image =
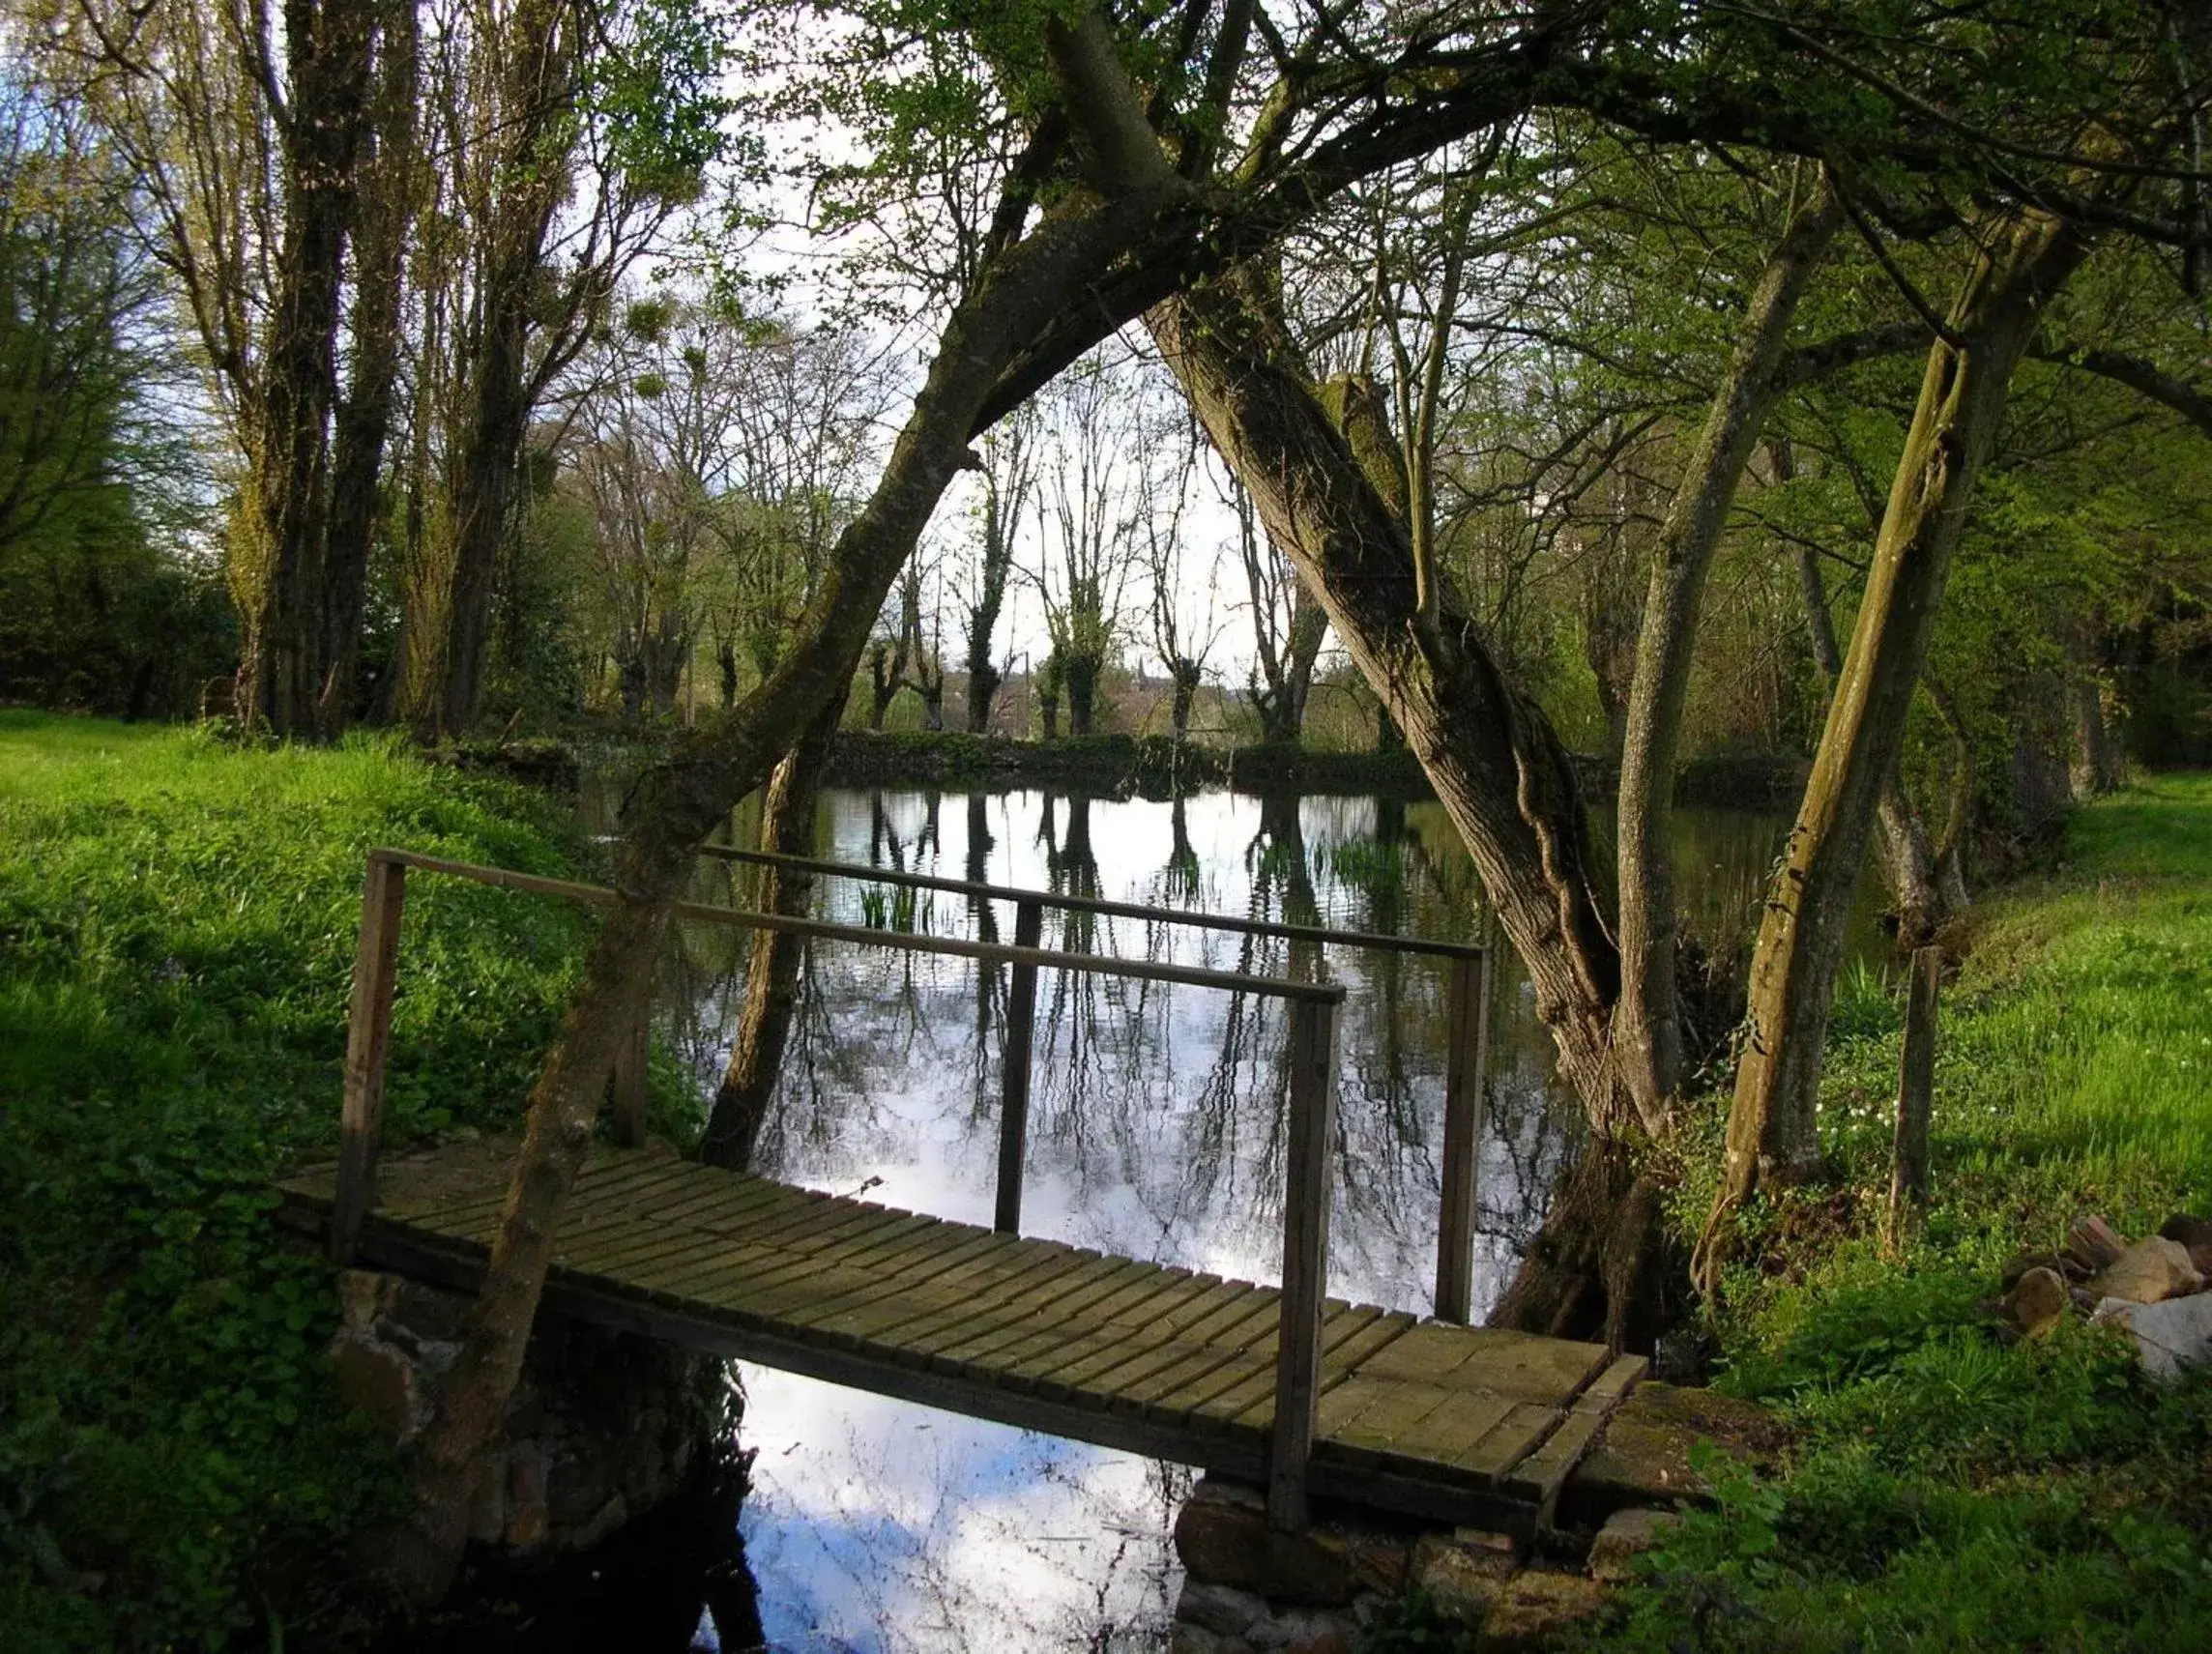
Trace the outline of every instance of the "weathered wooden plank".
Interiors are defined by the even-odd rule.
[[[1204,1283],[1184,1270],[1156,1267],[1151,1274],[1131,1276],[1124,1285],[1088,1306],[1070,1325],[1071,1336],[1016,1360],[1009,1358],[999,1370],[1008,1378],[1040,1381],[1057,1376],[1065,1368],[1090,1361],[1106,1350],[1166,1336],[1165,1317],[1174,1306],[1204,1291]]]
[[[1648,1359],[1640,1355],[1622,1355],[1615,1360],[1576,1397],[1573,1406],[1575,1411],[1609,1414],[1644,1376],[1648,1369]]]
[[[1127,1286],[1157,1276],[1157,1265],[1108,1261],[1097,1272],[1072,1280],[1062,1289],[1039,1294],[1028,1315],[1004,1327],[944,1350],[934,1362],[962,1365],[996,1382],[1022,1389],[1028,1381],[1020,1376],[1025,1363],[1041,1354],[1048,1354],[1068,1341],[1070,1326],[1086,1324],[1091,1308]]]
[[[1248,1357],[1252,1345],[1274,1334],[1280,1322],[1272,1291],[1240,1282],[1227,1284],[1238,1289],[1230,1300],[1213,1306],[1184,1330],[1183,1341],[1191,1347],[1190,1353],[1150,1375],[1125,1380],[1110,1405],[1122,1409],[1167,1410],[1180,1415],[1214,1391],[1207,1386],[1234,1363]]]
[[[1163,1282],[1117,1313],[1102,1305],[1080,1337],[1063,1342],[1055,1355],[1039,1358],[1018,1374],[1048,1393],[1111,1392],[1106,1375],[1140,1366],[1147,1371],[1165,1360],[1170,1347],[1189,1348],[1179,1337],[1175,1311],[1206,1295],[1207,1279],[1185,1275]]]
[[[407,1220],[442,1233],[477,1235],[494,1227],[507,1198],[509,1178],[504,1173],[471,1192],[433,1183],[417,1194],[411,1193],[404,1207],[394,1204],[393,1216],[406,1212]],[[580,1176],[566,1207],[564,1221],[577,1212],[595,1210],[666,1185],[677,1163],[643,1155],[627,1156],[626,1163]]]
[[[660,1184],[632,1185],[620,1189],[597,1189],[583,1193],[564,1218],[555,1239],[555,1262],[579,1264],[586,1255],[602,1255],[608,1247],[673,1233],[703,1239],[714,1238],[699,1221],[702,1215],[719,1208],[720,1191],[671,1178]]]
[[[1536,1505],[1541,1520],[1555,1505],[1566,1479],[1586,1451],[1604,1421],[1598,1413],[1569,1411],[1546,1438],[1502,1475],[1501,1484],[1506,1494]]]
[[[938,1231],[885,1208],[863,1208],[843,1222],[820,1221],[796,1234],[783,1228],[754,1232],[742,1237],[742,1243],[761,1246],[775,1253],[778,1260],[748,1280],[747,1291],[765,1292],[804,1277],[817,1277],[903,1235],[910,1246],[928,1247],[939,1238]]]
[[[1349,1337],[1329,1347],[1324,1357],[1323,1379],[1324,1390],[1341,1382],[1417,1324],[1415,1318],[1405,1312],[1382,1311],[1377,1318]]]
[[[617,1266],[628,1283],[679,1297],[694,1296],[693,1284],[708,1277],[733,1250],[732,1242],[714,1234],[696,1236],[699,1244],[682,1253],[652,1255],[619,1260]],[[817,1262],[854,1270],[867,1280],[883,1281],[882,1265],[888,1258],[899,1256],[903,1248],[926,1243],[936,1226],[926,1220],[911,1217],[904,1222],[869,1229],[815,1256]],[[749,1283],[781,1280],[781,1272],[793,1267],[789,1254],[763,1244],[759,1269],[744,1276]]]
[[[1425,1473],[1460,1485],[1486,1485],[1486,1479],[1480,1472],[1464,1467],[1460,1462],[1500,1426],[1519,1404],[1477,1387],[1439,1386],[1444,1398],[1422,1421],[1417,1432],[1410,1432],[1393,1446],[1392,1459],[1411,1473]],[[1354,1446],[1349,1456],[1355,1462],[1378,1463],[1377,1456],[1364,1455]]]
[[[935,1349],[956,1337],[968,1336],[991,1320],[1007,1315],[1054,1283],[1085,1277],[1096,1268],[1096,1259],[1071,1248],[1049,1242],[1019,1242],[994,1233],[991,1248],[901,1290],[904,1311],[888,1320],[857,1325],[844,1320],[832,1323],[855,1332],[864,1330],[871,1343]]]
[[[996,1334],[1010,1336],[1034,1326],[1040,1304],[1062,1292],[1077,1290],[1097,1275],[1096,1261],[1063,1250],[1061,1256],[1047,1258],[1004,1285],[995,1295],[984,1295],[957,1283],[935,1293],[925,1316],[909,1320],[894,1331],[876,1333],[869,1346],[890,1351],[895,1360],[951,1374],[972,1373],[968,1364],[950,1359],[948,1354]]]
[[[1470,1447],[1454,1457],[1453,1464],[1487,1481],[1501,1482],[1507,1472],[1545,1438],[1560,1420],[1563,1412],[1556,1407],[1516,1401],[1500,1421]]]
[[[917,1302],[930,1291],[930,1282],[978,1252],[964,1239],[947,1236],[941,1230],[913,1236],[904,1246],[879,1255],[826,1260],[820,1268],[796,1273],[785,1271],[765,1285],[745,1284],[742,1300],[748,1308],[778,1316],[792,1326],[794,1336],[822,1340],[833,1336],[828,1329],[842,1319],[847,1325],[865,1307],[879,1304],[893,1320],[913,1316]]]
[[[1011,1247],[991,1232],[970,1231],[960,1243],[910,1266],[894,1277],[895,1294],[872,1302],[850,1299],[826,1300],[803,1329],[805,1336],[842,1344],[898,1344],[957,1306],[972,1317],[980,1305],[989,1305],[1040,1269],[1069,1261],[1067,1249],[1040,1242],[1023,1242]]]
[[[1353,1378],[1338,1386],[1323,1399],[1318,1426],[1321,1436],[1344,1458],[1356,1462],[1385,1463],[1401,1440],[1416,1439],[1421,1424],[1449,1402],[1454,1392],[1436,1386],[1398,1380]]]
[[[562,1236],[608,1226],[627,1227],[639,1221],[641,1204],[661,1204],[665,1184],[659,1179],[646,1178],[632,1182],[619,1192],[609,1191],[587,1199],[574,1195],[564,1213],[556,1246]],[[416,1220],[421,1227],[432,1233],[451,1235],[469,1243],[489,1247],[497,1235],[504,1214],[504,1194],[499,1200],[473,1204],[465,1214],[450,1215],[442,1212],[431,1219]]]
[[[932,1365],[942,1370],[966,1369],[994,1382],[1020,1355],[1051,1346],[1033,1344],[1040,1338],[1056,1341],[1065,1336],[1062,1329],[1091,1306],[1138,1278],[1150,1267],[1091,1257],[1081,1269],[1024,1292],[1018,1301],[1006,1303],[990,1323],[978,1322],[971,1335],[945,1343],[931,1357]]]
[[[778,1324],[799,1337],[795,1316],[801,1310],[853,1296],[874,1298],[935,1255],[919,1248],[924,1255],[832,1293],[817,1281],[809,1291],[771,1292],[761,1289],[760,1278],[765,1269],[788,1262],[789,1256],[770,1242],[741,1242],[723,1261],[705,1267],[680,1283],[681,1291],[665,1286],[655,1289],[655,1301],[695,1304],[705,1312],[742,1316],[750,1324]]]
[[[1349,1364],[1345,1357],[1382,1347],[1403,1331],[1410,1316],[1401,1320],[1374,1306],[1360,1305],[1337,1309],[1324,1321],[1321,1363],[1315,1388],[1317,1419],[1320,1397],[1347,1375]],[[1249,1398],[1240,1412],[1232,1416],[1236,1422],[1265,1427],[1272,1417],[1273,1394]]]
[[[1184,1274],[1158,1292],[1104,1319],[1096,1347],[1041,1375],[1039,1378],[1054,1384],[1081,1385],[1108,1393],[1171,1362],[1198,1351],[1189,1334],[1193,1326],[1237,1295],[1227,1284],[1208,1275]]]

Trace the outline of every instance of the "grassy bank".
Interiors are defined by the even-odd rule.
[[[2081,810],[2070,824],[2060,865],[1989,902],[1974,921],[1971,953],[1943,1005],[1933,1134],[1934,1201],[1924,1233],[1892,1260],[1877,1243],[1899,1037],[1896,1001],[1879,981],[1859,977],[1842,995],[1823,1101],[1823,1133],[1842,1183],[1755,1210],[1728,1284],[1721,1386],[1772,1404],[1802,1433],[1779,1485],[1734,1484],[1720,1515],[1699,1520],[1660,1557],[1603,1644],[1613,1648],[2202,1650],[2212,1629],[2212,1376],[2162,1393],[2139,1379],[2121,1337],[2073,1322],[2049,1341],[2007,1347],[1981,1307],[2009,1256],[2056,1246],[2074,1218],[2101,1211],[2129,1235],[2148,1233],[2172,1210],[2212,1211],[2212,776],[2166,777]],[[1707,1150],[1680,1201],[1685,1231],[1702,1212],[1717,1158],[1717,1124],[1708,1122]]]
[[[391,1460],[335,1402],[321,1356],[335,1312],[325,1264],[287,1246],[270,1220],[269,1175],[285,1160],[333,1149],[364,851],[380,841],[556,874],[573,865],[563,819],[540,795],[423,766],[389,744],[330,751],[232,751],[191,732],[0,711],[0,1629],[10,1650],[218,1644],[248,1629],[261,1646],[277,1619],[299,1639],[338,1610],[312,1594],[329,1543],[395,1494]],[[444,880],[411,888],[390,1067],[388,1143],[472,1126],[511,1126],[586,937],[580,915],[554,904]]]

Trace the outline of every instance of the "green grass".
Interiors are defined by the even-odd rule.
[[[1800,1441],[1778,1484],[1730,1478],[1720,1513],[1694,1521],[1651,1568],[1602,1642],[1607,1648],[2201,1650],[2212,1627],[2212,1378],[2162,1393],[2141,1380],[2120,1337],[2080,1324],[2044,1343],[2007,1346],[1980,1306],[2009,1255],[2056,1246],[2075,1218],[2101,1211],[2129,1235],[2147,1233],[2173,1210],[2212,1211],[2212,776],[2166,776],[2077,813],[2055,870],[1994,898],[1976,917],[1972,952],[1942,1006],[1932,1149],[1933,1201],[1924,1232],[1890,1259],[1877,1238],[1887,1174],[1900,1020],[1886,984],[1861,973],[1841,987],[1823,1097],[1823,1135],[1839,1182],[1756,1207],[1747,1217],[1721,1320],[1726,1387],[1769,1402],[1800,1428]],[[1718,1158],[1708,1142],[1681,1194],[1684,1226],[1701,1214]]]
[[[273,1223],[268,1178],[285,1161],[333,1149],[364,851],[382,842],[554,874],[572,870],[572,847],[560,815],[521,791],[424,766],[395,746],[363,740],[336,750],[234,750],[193,732],[0,711],[0,1642],[12,1649],[264,1645],[278,1616],[299,1636],[337,1610],[321,1578],[332,1541],[386,1506],[398,1489],[390,1457],[335,1402],[322,1358],[335,1313],[327,1267]],[[556,904],[451,881],[418,879],[409,895],[389,1079],[388,1144],[465,1128],[511,1128],[588,935],[585,918]]]

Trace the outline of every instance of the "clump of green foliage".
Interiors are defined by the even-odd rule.
[[[273,1173],[334,1150],[364,852],[380,842],[556,875],[574,871],[565,828],[550,805],[516,788],[426,766],[393,744],[360,741],[338,750],[236,750],[196,733],[0,711],[0,1623],[11,1650],[223,1644],[256,1622],[332,1610],[302,1596],[303,1560],[380,1510],[399,1492],[391,1458],[335,1401],[322,1357],[335,1317],[327,1265],[274,1222]],[[410,886],[389,1075],[388,1145],[467,1128],[511,1130],[587,939],[588,918],[562,904],[425,877]]]
[[[1933,1135],[1933,1202],[1923,1228],[1891,1256],[1880,1242],[1900,1023],[1876,972],[1850,978],[1841,991],[1823,1096],[1823,1133],[1838,1183],[1767,1203],[1748,1215],[1721,1322],[1727,1388],[1770,1403],[1802,1432],[1784,1476],[1764,1484],[1715,1462],[1719,1509],[1690,1518],[1645,1571],[1602,1645],[1637,1649],[2201,1649],[2212,1610],[2212,1379],[2200,1375],[2168,1391],[2143,1380],[2121,1335],[2075,1322],[2044,1342],[2007,1343],[1982,1306],[2009,1255],[2056,1246],[2073,1219],[2102,1211],[2125,1233],[2145,1234],[2174,1209],[2212,1210],[2212,777],[2165,777],[2077,813],[2058,867],[1993,902],[1942,1009]],[[1696,1175],[1680,1203],[1685,1226],[1704,1208]]]

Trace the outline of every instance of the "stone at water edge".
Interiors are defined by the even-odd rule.
[[[1592,1540],[1586,1566],[1592,1578],[1611,1583],[1623,1582],[1632,1577],[1634,1557],[1656,1547],[1680,1521],[1676,1513],[1649,1508],[1634,1508],[1615,1513]]]
[[[2035,1267],[2023,1274],[2003,1300],[2004,1313],[2027,1337],[2041,1337],[2063,1320],[2072,1305],[2070,1290],[2062,1277],[2051,1268]]]
[[[1583,1576],[1530,1569],[1504,1582],[1482,1620],[1476,1642],[1477,1654],[1530,1654],[1551,1645],[1563,1632],[1598,1613],[1606,1602],[1606,1587]]]
[[[2197,1291],[2203,1283],[2185,1247],[2173,1240],[2155,1236],[2129,1247],[2123,1257],[2087,1284],[2101,1299],[2122,1299],[2140,1304],[2149,1304]]]
[[[2187,1369],[2212,1365],[2212,1293],[2200,1293],[2153,1303],[2138,1303],[2112,1298],[2099,1305],[2094,1320],[2126,1326],[2135,1338],[2139,1362],[2151,1379],[2165,1384],[2178,1379]]]
[[[1182,1588],[1176,1610],[1177,1620],[1226,1637],[1241,1637],[1256,1623],[1270,1616],[1267,1602],[1257,1594],[1233,1586],[1188,1579]]]

